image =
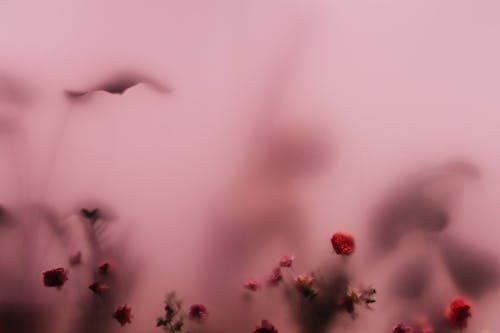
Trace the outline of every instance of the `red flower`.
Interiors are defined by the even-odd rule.
[[[280,259],[279,264],[282,267],[287,267],[287,268],[291,267],[295,258],[293,255],[288,255],[284,256]]]
[[[88,287],[92,292],[93,292],[98,295],[101,295],[108,290],[109,290],[109,286],[107,284],[99,282],[95,282]]]
[[[338,232],[338,233],[333,234],[331,238],[331,243],[336,253],[340,255],[350,255],[354,252],[355,246],[354,238],[351,235],[343,233]]]
[[[98,270],[99,274],[104,275],[108,275],[110,273],[111,269],[111,264],[107,261],[106,261],[98,267]]]
[[[269,283],[270,285],[275,286],[279,284],[282,280],[283,278],[280,267],[276,267],[273,271],[269,279]]]
[[[254,279],[250,279],[246,281],[243,286],[244,286],[244,288],[249,290],[252,291],[256,291],[260,288],[260,284]]]
[[[253,333],[278,333],[277,329],[270,323],[266,320],[262,320],[261,325],[256,327],[256,328]]]
[[[132,314],[131,313],[131,308],[126,305],[122,305],[117,308],[114,312],[112,316],[115,319],[119,322],[121,326],[123,326],[127,323],[131,323]]]
[[[412,328],[404,323],[399,323],[393,328],[392,333],[410,333],[412,332]]]
[[[43,281],[45,286],[48,287],[55,287],[59,289],[61,289],[61,288],[68,279],[68,272],[63,268],[58,268],[50,270],[44,272],[43,275]]]
[[[208,315],[208,312],[205,306],[201,304],[192,304],[189,311],[189,317],[193,320],[197,321],[201,321],[205,319]]]
[[[448,306],[445,311],[445,317],[448,322],[451,326],[455,328],[462,329],[466,327],[468,318],[471,317],[471,304],[467,300],[463,298],[458,297],[453,299]]]

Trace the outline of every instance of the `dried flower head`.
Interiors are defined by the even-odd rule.
[[[280,267],[289,268],[292,266],[294,259],[295,261],[295,256],[293,255],[287,255],[285,256],[284,256],[280,259],[279,264]]]
[[[313,277],[309,275],[298,275],[295,279],[295,285],[297,289],[305,298],[310,299],[314,298],[317,294],[317,292],[313,285],[314,281]]]
[[[256,327],[256,328],[253,333],[278,333],[277,329],[269,322],[266,320],[262,320],[261,325]]]
[[[128,323],[131,323],[132,315],[131,311],[131,307],[129,307],[126,305],[122,305],[117,308],[114,312],[112,316],[113,318],[119,322],[121,326],[123,326]]]
[[[337,232],[332,235],[331,239],[331,243],[334,250],[337,254],[342,255],[350,255],[354,252],[355,248],[355,244],[354,239],[351,235],[345,233]]]
[[[355,305],[364,305],[366,308],[371,309],[370,304],[374,303],[376,299],[373,299],[373,295],[375,295],[376,291],[374,288],[370,287],[360,290],[349,285],[348,285],[346,289],[345,293],[340,302],[340,306],[347,312],[354,316],[357,315],[355,311]]]
[[[395,325],[392,331],[392,333],[411,333],[413,332],[412,328],[404,323],[397,323],[399,324]]]
[[[243,285],[244,288],[251,291],[257,291],[260,289],[260,285],[258,281],[254,279],[248,279]]]
[[[468,300],[458,297],[452,300],[445,310],[445,317],[447,321],[453,328],[462,329],[466,327],[468,318],[471,317],[471,305]]]
[[[208,313],[207,309],[204,305],[200,304],[193,304],[192,306],[191,304],[189,311],[189,315],[190,319],[196,321],[200,322],[204,320],[208,315]]]
[[[95,282],[89,286],[89,289],[94,293],[97,295],[101,296],[104,293],[109,290],[109,286],[107,284],[100,282]]]
[[[59,289],[61,289],[61,288],[68,279],[68,271],[63,268],[58,268],[54,269],[43,272],[43,282],[46,287],[55,287]]]
[[[268,281],[270,286],[277,286],[283,279],[282,273],[280,267],[275,267],[277,268],[273,269],[271,276],[270,276]]]

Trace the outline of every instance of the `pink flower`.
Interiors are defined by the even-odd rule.
[[[471,317],[471,305],[468,300],[460,297],[456,297],[458,298],[453,299],[450,303],[445,310],[445,317],[448,322],[453,328],[462,329],[466,327],[468,318]]]
[[[278,333],[278,331],[271,323],[266,320],[262,320],[261,325],[256,327],[256,328],[253,333]]]
[[[292,255],[286,255],[281,258],[279,262],[279,266],[288,268],[292,266],[293,262],[295,259],[296,258]]]
[[[109,286],[107,284],[99,282],[95,282],[89,286],[89,289],[97,295],[101,295],[107,291],[109,290]]]
[[[198,321],[202,321],[208,316],[208,312],[205,306],[201,304],[192,304],[190,308],[189,313],[189,317],[193,320]]]
[[[392,331],[392,333],[410,333],[413,331],[412,328],[404,323],[397,323],[399,324],[395,325]]]
[[[354,239],[351,235],[344,233],[337,232],[332,235],[331,239],[331,243],[333,248],[337,254],[342,255],[350,255],[354,252],[355,248],[355,244]]]
[[[269,283],[271,286],[275,286],[279,284],[282,280],[283,278],[282,273],[280,267],[276,267],[272,272],[271,276],[269,278]]]
[[[312,276],[308,275],[298,275],[295,279],[295,285],[297,289],[305,298],[310,298],[308,299],[314,298],[317,294],[317,292],[313,287],[314,278]]]
[[[131,308],[126,305],[122,305],[117,308],[114,312],[112,316],[115,319],[119,322],[121,326],[123,326],[128,323],[131,323],[132,314],[131,313]]]
[[[63,268],[58,268],[50,270],[44,272],[43,275],[43,281],[45,286],[48,287],[55,287],[59,289],[61,289],[61,288],[68,279],[68,271]]]
[[[246,281],[243,286],[244,286],[245,289],[252,291],[256,291],[260,288],[260,284],[254,279],[250,279]]]

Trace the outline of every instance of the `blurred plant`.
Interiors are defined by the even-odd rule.
[[[167,294],[164,303],[165,303],[164,310],[165,312],[163,316],[158,318],[156,322],[156,327],[162,327],[167,332],[182,332],[186,327],[185,317],[188,317],[192,321],[199,324],[204,323],[208,315],[208,311],[205,305],[201,304],[193,304],[190,306],[187,314],[182,311],[182,300],[177,296],[176,292],[172,291]]]
[[[165,313],[162,317],[158,317],[156,325],[158,327],[163,327],[166,332],[180,332],[184,325],[184,315],[185,314],[181,313],[182,307],[182,300],[178,298],[176,292],[169,292],[166,297],[164,302],[165,304],[164,309]]]

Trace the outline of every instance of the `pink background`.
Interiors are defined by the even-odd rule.
[[[331,169],[305,186],[303,193],[308,213],[308,234],[304,236],[312,258],[300,264],[300,253],[296,253],[298,265],[306,269],[330,255],[329,236],[336,229],[350,229],[358,238],[360,258],[364,257],[363,241],[369,237],[364,228],[369,213],[381,193],[403,174],[461,155],[471,159],[482,168],[483,180],[466,190],[452,229],[458,235],[467,236],[498,254],[500,175],[500,158],[498,154],[500,115],[500,42],[500,3],[488,0],[469,1],[443,0],[296,1],[184,0],[104,1],[100,0],[46,1],[0,0],[0,68],[28,81],[37,94],[37,102],[21,112],[26,154],[16,148],[14,155],[9,155],[8,141],[0,141],[0,201],[15,201],[15,179],[11,156],[21,156],[25,180],[33,184],[29,195],[46,199],[67,212],[82,200],[95,197],[113,207],[121,218],[115,232],[131,231],[130,247],[146,258],[139,287],[130,302],[134,308],[134,325],[122,331],[154,332],[151,324],[160,312],[164,292],[174,287],[193,300],[201,245],[211,240],[204,231],[210,221],[207,211],[242,167],[254,138],[252,128],[277,67],[287,59],[287,53],[305,33],[301,53],[289,79],[284,100],[278,104],[287,119],[315,118],[330,128],[335,160]],[[63,89],[82,88],[124,67],[146,72],[173,87],[173,95],[158,95],[143,86],[134,87],[121,97],[98,92],[88,103],[69,108],[62,96]],[[479,305],[470,327],[471,332],[500,327],[494,295]],[[364,332],[366,323],[385,328],[383,292],[377,312],[367,314],[347,332]],[[71,112],[63,137],[58,136],[64,113]],[[48,191],[44,190],[44,178],[53,166]],[[56,161],[51,160],[57,140],[62,141]],[[383,286],[382,275],[377,273],[372,282]],[[284,253],[269,253],[269,263]],[[1,113],[20,112],[6,107]]]

